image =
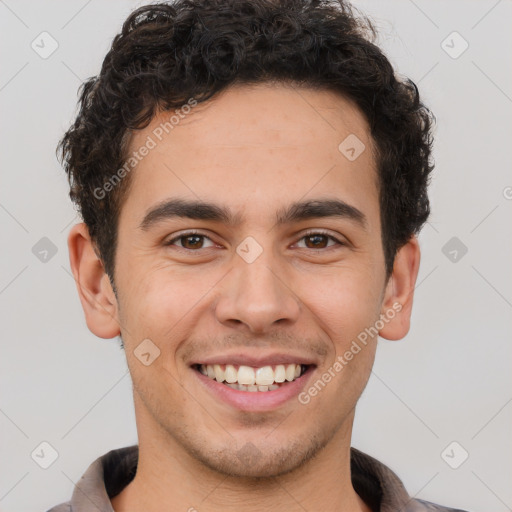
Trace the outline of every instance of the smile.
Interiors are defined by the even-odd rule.
[[[250,366],[229,364],[224,365],[218,364],[200,364],[196,365],[196,369],[205,376],[238,391],[257,392],[266,392],[278,390],[282,386],[294,381],[299,378],[307,371],[308,365],[298,364],[287,364],[269,365],[255,368]]]

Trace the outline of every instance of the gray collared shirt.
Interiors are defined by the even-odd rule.
[[[131,481],[135,475],[138,461],[138,444],[128,447],[112,450],[95,460],[89,467],[76,485],[70,501],[63,503],[52,508],[46,512],[114,512],[110,499],[120,493]],[[459,509],[447,508],[428,502],[410,497],[399,478],[391,469],[372,457],[352,447],[351,452],[351,475],[353,487],[365,502],[376,512],[428,512],[433,511],[456,512],[466,512]]]

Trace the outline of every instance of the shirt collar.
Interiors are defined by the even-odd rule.
[[[126,447],[112,450],[98,458],[90,465],[75,487],[70,503],[72,512],[114,512],[110,500],[129,484],[135,475],[138,459],[138,444]],[[426,503],[410,497],[401,481],[391,469],[372,457],[352,447],[351,452],[351,475],[354,488],[364,501],[377,511],[384,512],[415,512],[431,510],[454,510],[442,508],[427,508]]]

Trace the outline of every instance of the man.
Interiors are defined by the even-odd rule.
[[[355,16],[348,4],[324,1],[226,0],[180,0],[174,3],[143,6],[129,16],[105,59],[99,76],[88,80],[82,87],[78,117],[59,145],[74,199],[85,221],[73,227],[68,238],[71,265],[89,329],[102,339],[121,336],[133,385],[139,445],[111,451],[93,462],[78,484],[70,501],[53,508],[52,512],[97,510],[123,512],[267,510],[310,511],[393,511],[454,510],[411,498],[396,475],[383,464],[350,446],[355,407],[371,373],[378,336],[394,341],[407,335],[420,257],[416,236],[429,214],[427,187],[432,166],[430,159],[432,116],[411,81],[398,81],[388,60],[372,42],[373,29],[369,20]]]

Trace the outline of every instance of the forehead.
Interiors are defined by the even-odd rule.
[[[354,103],[335,92],[287,85],[264,84],[230,87],[207,102],[169,112],[159,112],[145,129],[135,132],[130,142],[129,154],[151,141],[152,149],[137,164],[131,176],[132,183],[125,206],[131,211],[162,201],[171,195],[205,199],[217,199],[220,203],[232,205],[234,209],[248,211],[252,205],[262,206],[266,205],[275,211],[278,203],[289,202],[312,195],[341,194],[357,202],[377,198],[377,183],[371,138],[366,120]],[[345,140],[356,141],[358,152],[365,147],[356,159],[351,160],[342,152]]]
[[[228,133],[230,145],[239,143],[245,147],[260,144],[268,148],[269,136],[274,137],[275,146],[304,144],[306,135],[313,144],[328,133],[338,139],[340,132],[356,133],[365,138],[369,128],[365,118],[353,101],[333,91],[289,84],[260,83],[251,85],[234,85],[220,92],[207,102],[199,103],[189,109],[177,107],[174,112],[159,112],[152,120],[148,131],[160,131],[162,137],[180,131],[184,136],[189,131],[200,137],[195,141],[188,141],[203,147],[209,143],[223,145]],[[131,142],[141,138],[136,136]]]

